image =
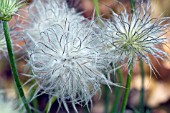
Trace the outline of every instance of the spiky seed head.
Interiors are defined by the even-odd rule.
[[[76,112],[78,112],[74,104],[83,104],[87,105],[89,101],[91,102],[94,95],[98,92],[100,92],[100,88],[101,84],[110,84],[114,85],[99,71],[97,65],[98,61],[103,60],[103,59],[98,50],[97,38],[95,37],[95,33],[92,28],[95,22],[84,19],[84,17],[74,11],[74,9],[69,9],[65,3],[59,4],[54,0],[50,0],[48,3],[38,0],[30,6],[29,10],[30,17],[28,22],[30,22],[25,28],[24,32],[33,41],[34,45],[28,48],[29,59],[28,62],[32,69],[33,75],[30,75],[31,78],[36,80],[36,84],[39,86],[37,90],[50,95],[51,96],[56,96],[64,105],[68,113],[69,109],[66,102],[70,102]]]
[[[19,8],[23,6],[25,4],[23,0],[19,1],[20,0],[1,0],[0,5],[0,20],[4,21],[8,21],[11,20],[12,16],[15,15]]]
[[[98,60],[102,60],[101,56],[97,51],[97,45],[95,45],[95,37],[93,37],[93,30],[89,29],[91,26],[86,23],[72,22],[71,23],[66,20],[66,25],[67,26],[63,27],[57,24],[52,25],[50,28],[43,32],[40,32],[41,36],[41,41],[38,41],[32,51],[29,51],[29,62],[31,66],[33,74],[32,78],[35,78],[39,86],[39,90],[43,90],[46,93],[52,96],[57,96],[65,106],[68,113],[69,111],[66,103],[68,99],[71,102],[74,109],[77,113],[77,110],[74,104],[80,104],[85,103],[85,106],[100,89],[101,84],[105,84],[107,85],[111,83],[111,82],[107,80],[105,76],[97,69],[97,64]]]
[[[107,40],[104,43],[104,49],[107,50],[110,56],[116,56],[112,58],[112,61],[125,61],[125,60],[130,64],[136,59],[140,58],[140,59],[144,61],[153,69],[153,67],[150,59],[148,55],[150,54],[156,58],[160,58],[160,59],[164,60],[164,57],[168,57],[168,54],[162,50],[161,51],[161,47],[167,40],[163,37],[168,31],[169,23],[165,22],[170,18],[152,18],[151,15],[152,11],[153,11],[149,3],[145,5],[142,4],[136,8],[134,13],[132,14],[128,14],[125,10],[118,15],[113,10],[111,19],[106,19],[106,21],[103,21],[106,28],[103,34],[103,40]]]

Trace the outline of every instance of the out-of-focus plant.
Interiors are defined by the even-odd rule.
[[[3,24],[4,36],[5,34],[6,45],[8,50],[8,54],[11,67],[15,82],[16,85],[18,90],[18,94],[19,94],[22,101],[26,109],[27,113],[31,113],[31,111],[28,104],[23,91],[19,78],[16,66],[16,64],[13,50],[10,36],[8,25],[8,21],[10,21],[11,20],[13,15],[17,15],[17,13],[18,9],[22,7],[25,3],[23,1],[13,0],[2,0],[0,3],[0,22],[1,20]],[[5,37],[0,37],[3,38]],[[1,40],[3,40],[2,38]]]
[[[4,99],[2,94],[0,94],[0,108],[2,113],[20,113],[18,109],[16,109],[13,103],[14,103],[14,102],[10,100],[6,100]]]
[[[6,46],[4,37],[3,32],[3,28],[1,20],[0,22],[0,52],[4,52],[5,44]]]

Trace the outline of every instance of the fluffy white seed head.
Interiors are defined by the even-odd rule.
[[[148,55],[150,54],[156,58],[160,58],[160,59],[164,60],[164,57],[168,57],[168,54],[162,50],[161,51],[161,46],[166,43],[166,38],[162,37],[168,32],[168,29],[169,23],[166,24],[166,21],[170,18],[152,18],[151,16],[152,10],[149,3],[145,7],[142,3],[138,8],[136,8],[134,13],[132,14],[128,14],[125,9],[120,15],[119,15],[112,11],[112,15],[111,19],[107,19],[106,21],[103,21],[106,27],[105,31],[103,33],[103,40],[107,40],[104,43],[104,47],[105,51],[108,51],[110,56],[116,56],[111,60],[116,61],[124,61],[126,60],[129,64],[133,62],[134,60],[138,58],[146,62],[151,68],[153,67],[150,59]]]
[[[30,21],[31,20],[28,24],[26,24],[24,32],[26,32],[27,36],[31,39],[33,43],[31,47],[28,48],[29,59],[28,63],[30,64],[32,69],[33,75],[29,75],[35,80],[39,87],[38,87],[37,91],[43,91],[42,93],[50,94],[48,95],[52,96],[56,96],[64,105],[68,113],[69,109],[66,102],[70,102],[77,113],[77,110],[74,104],[83,104],[87,105],[89,101],[91,102],[92,97],[98,92],[100,92],[100,88],[101,84],[110,85],[108,84],[117,85],[110,82],[98,69],[97,63],[102,61],[103,59],[98,50],[99,46],[98,40],[92,28],[94,22],[84,19],[84,17],[74,11],[74,9],[69,9],[65,3],[58,4],[55,0],[48,1],[38,0],[29,8]]]
[[[59,24],[62,27],[66,26],[65,25],[65,20],[67,19],[68,23],[69,22],[75,21],[74,22],[83,20],[85,18],[82,16],[80,16],[80,14],[75,12],[75,10],[73,9],[68,8],[67,4],[66,4],[65,0],[61,2],[61,0],[35,0],[32,5],[28,8],[28,16],[26,22],[28,23],[24,24],[27,26],[22,26],[25,32],[27,32],[27,37],[31,38],[31,40],[35,42],[39,40],[40,35],[39,32],[41,32],[45,31],[51,27],[51,26],[55,24]],[[31,33],[31,37],[30,35]]]
[[[33,74],[32,78],[35,78],[40,89],[38,90],[42,90],[49,95],[58,97],[64,104],[68,113],[68,108],[66,104],[66,100],[69,100],[72,104],[76,112],[75,104],[79,104],[83,103],[87,104],[98,91],[100,91],[100,85],[103,84],[109,85],[110,83],[105,77],[97,68],[97,64],[98,60],[102,60],[99,53],[97,51],[97,45],[95,45],[95,38],[92,29],[88,28],[92,26],[89,23],[69,22],[65,19],[65,27],[60,26],[59,24],[55,24],[45,31],[40,33],[41,37],[41,41],[38,41],[32,51],[29,51],[29,62],[31,66]]]

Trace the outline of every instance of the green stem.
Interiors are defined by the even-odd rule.
[[[18,90],[18,94],[19,94],[22,101],[24,105],[27,112],[27,113],[31,113],[31,111],[28,104],[23,91],[19,78],[15,62],[15,58],[14,56],[11,42],[10,37],[8,26],[8,22],[4,21],[3,23],[3,27],[6,41],[8,52],[10,63],[10,64],[14,78],[15,82],[16,85]]]
[[[98,17],[100,16],[100,11],[99,4],[98,0],[93,0],[93,2],[95,10],[96,14],[95,12],[97,18]]]
[[[95,13],[97,18],[97,22],[99,25],[103,25],[102,24],[98,17],[100,17],[100,11],[99,4],[99,0],[93,0],[93,4],[95,9]]]
[[[28,100],[29,101],[33,98],[35,91],[36,93],[36,88],[33,88],[30,92],[30,94]],[[37,109],[39,108],[38,103],[38,102],[37,98],[33,100],[32,103],[34,108]],[[34,110],[34,113],[38,113],[38,111],[36,110]],[[34,81],[30,82],[33,84],[34,84]]]
[[[144,113],[144,75],[145,75],[143,63],[140,59],[140,63],[141,75],[142,81],[142,85],[140,93],[140,101],[139,106],[140,104],[139,108],[140,106],[140,113]]]
[[[129,94],[130,90],[131,81],[132,73],[132,69],[133,65],[130,65],[128,70],[129,72],[127,73],[129,73],[127,77],[126,87],[124,95],[123,102],[121,108],[121,112],[119,113],[124,113],[126,107]]]
[[[119,113],[124,113],[127,103],[130,90],[131,80],[132,74],[132,70],[133,64],[134,63],[130,64],[128,71],[130,71],[127,78],[126,87],[124,96],[123,101],[121,108],[121,112]],[[130,0],[131,10],[133,14],[135,10],[135,0]]]
[[[132,14],[135,10],[135,0],[130,0],[131,10]]]
[[[53,105],[53,103],[58,99],[56,98],[58,97],[55,96],[51,97],[51,98],[46,105],[44,112],[45,113],[49,113],[50,110],[52,105]]]
[[[121,95],[121,89],[118,87],[116,87],[114,93],[115,91],[115,96],[112,108],[110,113],[116,113],[118,109],[120,99]],[[124,84],[123,83],[123,74],[120,68],[119,70],[118,68],[117,73],[119,77],[120,85]]]
[[[87,108],[88,107],[83,107],[83,113],[89,113],[89,112]]]
[[[33,101],[33,106],[35,109],[39,109],[38,108],[38,101],[39,100],[35,99]],[[39,113],[37,112],[39,111],[35,110],[34,113]]]

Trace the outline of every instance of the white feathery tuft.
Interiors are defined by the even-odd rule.
[[[29,9],[29,13],[30,17],[27,25],[30,26],[25,26],[24,31],[34,44],[28,47],[29,60],[28,61],[29,65],[31,66],[33,75],[27,75],[32,78],[29,80],[35,79],[39,87],[36,92],[43,91],[42,93],[49,94],[50,97],[55,96],[57,97],[59,101],[63,104],[67,112],[69,113],[69,108],[66,102],[70,102],[76,113],[77,111],[76,104],[86,105],[90,102],[92,102],[92,98],[96,93],[101,92],[100,88],[102,84],[108,85],[113,85],[120,86],[115,84],[108,80],[102,72],[98,68],[98,63],[103,62],[103,54],[100,54],[100,48],[101,44],[98,39],[92,27],[95,26],[95,22],[86,19],[78,13],[75,12],[74,9],[69,9],[65,3],[59,4],[53,0],[47,2],[40,0],[36,0],[33,4]],[[38,94],[34,96],[34,98],[39,95]]]
[[[168,26],[169,28],[169,23],[165,23],[169,21],[169,18],[165,17],[166,18],[153,18],[151,17],[152,9],[149,3],[146,5],[142,4],[138,7],[136,8],[134,13],[132,14],[128,14],[125,9],[121,14],[116,14],[113,10],[111,19],[102,20],[106,29],[102,32],[103,47],[104,51],[108,51],[108,56],[112,56],[112,60],[109,62],[125,62],[129,65],[138,58],[142,60],[149,65],[152,70],[156,70],[152,64],[151,60],[148,55],[152,55],[154,58],[164,60],[166,56],[166,58],[168,58],[168,54],[161,49],[161,46],[167,42],[167,38],[163,36],[169,31]]]

